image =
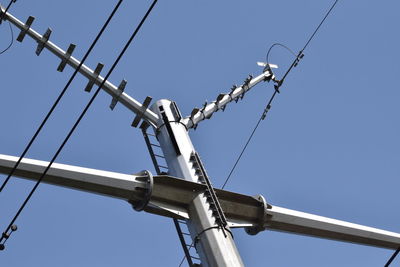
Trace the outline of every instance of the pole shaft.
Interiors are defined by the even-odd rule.
[[[229,226],[225,232],[219,227],[213,215],[204,193],[200,192],[192,201],[189,205],[189,215],[188,226],[197,251],[201,259],[202,266],[226,266],[235,267],[244,266],[229,230]],[[177,108],[168,100],[160,100],[150,108],[162,119],[164,116],[164,121],[158,124],[155,130],[169,168],[169,174],[178,177],[182,177],[187,180],[194,182],[200,182],[190,158],[195,151],[187,132],[186,126],[179,122],[179,118],[174,115],[179,113],[173,108]]]

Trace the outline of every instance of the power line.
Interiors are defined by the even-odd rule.
[[[11,37],[10,44],[6,47],[8,48],[6,48],[0,52],[0,55],[4,53],[10,49],[13,44],[14,39],[14,35],[12,27],[10,21],[9,24]]]
[[[0,243],[4,240],[2,244],[4,249],[4,244],[8,237],[5,237],[13,226],[14,223],[30,199],[44,177],[47,173],[69,139],[92,104],[99,93],[101,89],[123,56],[145,21],[155,5],[158,0],[154,0],[146,13],[139,24],[134,31],[115,61],[109,71],[100,85],[82,112],[58,149],[51,160],[43,173],[40,177],[31,191],[4,232],[2,237],[0,239]]]
[[[1,7],[0,10],[0,25],[3,19],[3,18],[10,8],[12,4],[16,2],[16,0],[10,0],[10,1],[3,13]],[[0,52],[0,55],[4,53],[10,49],[13,44],[14,40],[14,35],[12,27],[10,21],[9,24],[11,35],[11,39],[10,43],[7,48]],[[1,189],[0,191],[1,193]]]
[[[119,0],[119,1],[113,10],[104,24],[96,37],[87,51],[82,60],[78,66],[75,70],[63,89],[50,109],[38,128],[27,145],[17,161],[0,188],[0,192],[2,191],[16,170],[19,165],[21,161],[28,151],[39,134],[46,123],[57,106],[64,95],[77,74],[84,63],[95,46],[106,28],[118,9],[121,4],[124,0]]]
[[[304,46],[296,56],[291,49],[284,45],[279,43],[274,43],[269,49],[266,56],[268,65],[269,61],[269,54],[273,47],[278,45],[283,47],[290,51],[296,57],[286,72],[281,80],[275,80],[276,84],[274,86],[275,90],[268,102],[260,118],[256,124],[246,143],[230,171],[222,187],[224,189],[241,158],[247,148],[247,147],[254,135],[258,127],[262,120],[264,120],[268,112],[271,108],[271,105],[277,93],[280,93],[279,89],[290,72],[294,67],[296,67],[299,62],[304,56],[303,52],[307,47],[329,15],[339,0],[335,0],[335,1],[330,8],[313,33]]]
[[[7,13],[10,8],[12,4],[16,2],[16,0],[10,0],[10,1],[6,8],[4,12],[3,13],[1,9],[0,12],[0,24],[3,19],[3,16]]]
[[[396,257],[400,251],[400,246],[392,255],[385,265],[383,266],[385,267],[389,267],[392,262]]]

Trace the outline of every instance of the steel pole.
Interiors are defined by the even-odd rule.
[[[229,227],[227,226],[223,229],[219,228],[217,221],[203,192],[194,197],[188,208],[189,214],[188,224],[190,233],[197,251],[201,259],[202,266],[218,267],[223,266],[236,267],[244,265],[232,237]],[[188,134],[186,126],[180,122],[181,120],[180,114],[175,104],[168,100],[158,100],[150,109],[158,115],[160,119],[155,129],[155,133],[158,139],[164,154],[169,170],[169,174],[178,177],[182,177],[186,180],[200,183],[199,176],[194,167],[191,158],[195,150]]]

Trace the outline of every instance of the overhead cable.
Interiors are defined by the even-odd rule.
[[[2,21],[3,20],[3,16],[5,16],[5,15],[8,11],[10,8],[12,4],[16,2],[16,0],[10,0],[10,1],[6,8],[4,12],[3,13],[1,9],[0,12],[0,25]],[[1,8],[1,4],[0,6]]]
[[[13,44],[14,36],[14,35],[11,23],[9,21],[9,25],[11,37],[10,43],[4,50],[0,51],[0,55],[4,53],[10,49]]]
[[[4,12],[0,9],[0,25],[2,22],[3,18],[10,8],[12,4],[16,2],[16,0],[10,0],[10,1],[6,8]],[[6,48],[0,52],[0,55],[4,53],[10,49],[13,44],[14,35],[13,30],[10,22],[9,24],[11,35],[11,39],[10,43],[7,48]],[[1,9],[1,5],[0,7]]]
[[[400,251],[400,246],[392,255],[385,265],[383,266],[385,267],[389,267],[392,262],[396,257],[399,253]]]
[[[53,157],[31,191],[11,221],[6,229],[3,233],[3,235],[0,239],[0,243],[4,250],[4,244],[8,238],[9,232],[13,227],[16,220],[21,213],[28,202],[49,170],[56,159],[81,121],[92,104],[101,90],[107,80],[114,70],[139,31],[143,24],[154,7],[158,0],[154,0],[146,13],[139,24],[135,29],[131,36],[120,53],[108,72],[103,81],[98,87],[96,91],[87,104],[78,118],[60,146],[57,150]]]
[[[35,133],[32,137],[22,153],[11,171],[6,178],[0,188],[0,192],[2,191],[12,176],[15,172],[21,161],[28,151],[39,134],[46,123],[57,106],[82,66],[97,43],[101,36],[123,1],[124,0],[119,0],[94,40],[82,59],[80,63],[73,73],[63,89],[50,109],[38,128]]]
[[[307,47],[327,18],[339,0],[335,0],[335,1],[332,5],[310,37],[304,46],[296,56],[291,49],[284,45],[279,43],[274,43],[269,49],[266,56],[268,65],[269,54],[273,47],[278,45],[283,47],[290,51],[296,57],[288,69],[285,73],[281,80],[275,80],[276,84],[274,86],[275,90],[268,102],[260,118],[256,124],[254,128],[237,159],[235,162],[223,184],[222,189],[224,189],[236,167],[254,135],[261,121],[265,119],[268,112],[271,108],[271,105],[277,93],[280,93],[279,89],[282,85],[284,81],[292,69],[297,66],[299,62],[304,56],[303,52]]]

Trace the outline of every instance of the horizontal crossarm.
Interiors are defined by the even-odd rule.
[[[267,214],[272,217],[266,221],[264,225],[267,229],[292,233],[317,237],[334,240],[361,244],[390,249],[396,249],[400,247],[400,234],[375,228],[365,226],[306,213],[274,206],[267,210]]]
[[[159,215],[181,219],[189,219],[187,209],[194,197],[206,190],[206,185],[164,175],[152,177],[148,172],[131,175],[54,163],[43,181],[45,183],[61,186],[121,199],[128,201],[137,209],[141,207],[144,211]],[[400,245],[400,234],[379,229],[306,213],[270,205],[261,196],[253,197],[223,190],[215,189],[216,194],[220,202],[222,209],[231,228],[245,228],[249,234],[255,234],[264,230],[273,230],[335,240],[392,249],[397,249]],[[16,176],[36,181],[49,162],[28,159],[24,158],[15,173]],[[0,154],[0,173],[6,174],[11,170],[18,158]]]
[[[22,22],[10,14],[8,11],[6,14],[4,8],[0,6],[0,14],[5,13],[4,14],[4,19],[7,20],[20,29],[22,34],[30,36],[33,39],[38,42],[39,47],[47,48],[52,53],[61,59],[63,64],[68,64],[76,70],[80,64],[78,60],[71,56],[71,53],[65,51],[60,48],[49,40],[32,29],[31,25],[34,19],[33,17],[30,17],[26,24]],[[143,110],[142,104],[127,94],[117,89],[119,88],[107,80],[101,88],[106,92],[136,114],[139,114],[144,119],[152,124],[156,124],[158,117],[155,113],[148,109]],[[105,79],[95,71],[84,65],[82,65],[78,72],[88,79],[91,84],[101,85]],[[18,38],[22,41],[23,38]]]

